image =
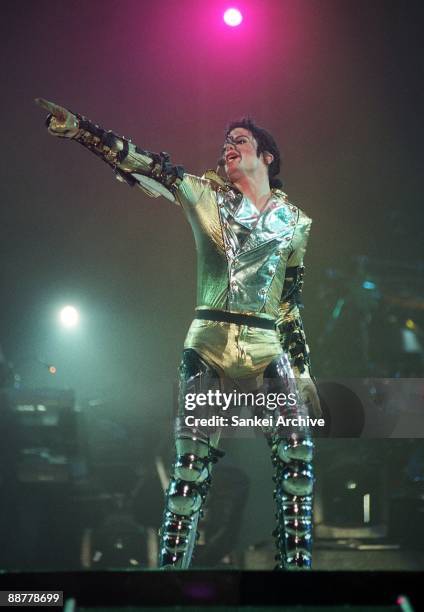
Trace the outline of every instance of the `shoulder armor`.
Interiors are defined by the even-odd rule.
[[[228,181],[227,181],[220,176],[213,170],[208,170],[203,174],[202,178],[209,180],[212,184],[213,189],[218,190],[222,190],[227,192],[231,191],[237,194],[241,194],[240,190],[234,185]]]
[[[202,176],[201,178],[209,180],[213,185],[215,189],[221,188],[227,190],[231,188],[231,184],[227,182],[221,177],[213,170],[207,170]]]
[[[282,199],[287,203],[289,203],[288,200],[287,194],[283,191],[281,189],[273,188],[272,191],[273,194]]]

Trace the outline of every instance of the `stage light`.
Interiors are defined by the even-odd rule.
[[[224,16],[224,18],[223,16],[224,21],[228,26],[233,27],[240,25],[243,19],[241,12],[238,9],[234,8],[230,8],[225,11]]]
[[[376,288],[376,284],[374,282],[367,280],[365,280],[362,284],[363,289],[372,290]]]
[[[68,305],[61,310],[60,315],[60,320],[63,326],[70,328],[74,327],[78,324],[79,320],[79,314],[77,310],[72,306]]]

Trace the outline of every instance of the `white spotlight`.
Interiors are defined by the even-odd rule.
[[[69,305],[65,307],[60,311],[60,320],[63,326],[70,328],[74,327],[78,324],[79,320],[79,314],[76,308]]]

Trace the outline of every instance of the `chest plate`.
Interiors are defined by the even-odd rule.
[[[257,312],[264,310],[272,285],[273,293],[281,295],[284,278],[285,265],[290,254],[292,241],[298,217],[298,208],[287,203],[283,194],[273,194],[261,214],[249,199],[241,194],[231,191],[217,191],[217,201],[223,232],[224,243],[228,262],[229,290],[228,295],[228,309],[236,311],[248,311]]]

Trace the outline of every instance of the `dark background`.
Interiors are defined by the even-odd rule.
[[[108,167],[78,145],[49,137],[43,125],[44,113],[31,102],[36,95],[52,99],[153,151],[165,150],[194,174],[215,166],[226,122],[247,113],[274,133],[283,153],[282,175],[289,197],[315,220],[306,259],[305,320],[312,352],[330,305],[319,303],[319,288],[326,266],[347,270],[351,257],[366,255],[393,263],[413,264],[422,258],[422,213],[420,185],[422,162],[423,56],[421,50],[422,7],[417,2],[283,1],[244,2],[245,22],[239,29],[225,28],[221,18],[224,2],[169,1],[158,3],[125,0],[121,2],[6,2],[2,8],[3,137],[1,242],[2,286],[0,341],[8,358],[15,361],[27,378],[37,374],[27,361],[35,357],[58,365],[57,381],[78,387],[80,394],[137,386],[150,402],[158,402],[154,379],[172,377],[194,306],[195,256],[190,230],[178,208],[163,200],[154,200],[117,182]],[[80,306],[82,319],[81,333],[62,335],[55,323],[56,308],[67,302]]]
[[[241,28],[229,29],[221,23],[225,2],[187,0],[143,1],[38,1],[3,2],[1,10],[2,105],[0,344],[26,386],[72,387],[83,407],[89,398],[101,397],[107,401],[111,414],[130,425],[133,446],[146,437],[169,444],[172,387],[184,337],[192,316],[195,298],[195,252],[190,230],[179,208],[162,199],[154,200],[115,181],[110,168],[76,144],[51,138],[45,129],[43,112],[32,103],[37,95],[53,100],[132,140],[144,149],[170,152],[174,161],[197,175],[215,166],[226,123],[247,113],[274,134],[283,154],[282,175],[286,192],[314,221],[306,260],[305,323],[317,375],[322,375],[326,345],[320,339],[337,296],[352,290],[353,279],[365,280],[366,272],[358,273],[358,257],[362,255],[386,294],[422,299],[422,229],[423,105],[422,2],[395,0],[252,0],[238,3],[246,18]],[[355,320],[331,346],[333,363],[348,375],[357,373],[358,365],[348,348],[358,340]],[[81,310],[81,325],[74,333],[61,330],[57,322],[58,309],[69,302]],[[422,318],[422,310],[405,307],[399,317]],[[57,366],[57,376],[49,375],[45,363]],[[267,465],[266,451],[254,465]],[[363,374],[368,372],[368,363],[361,363]],[[332,373],[328,357],[325,374]]]

